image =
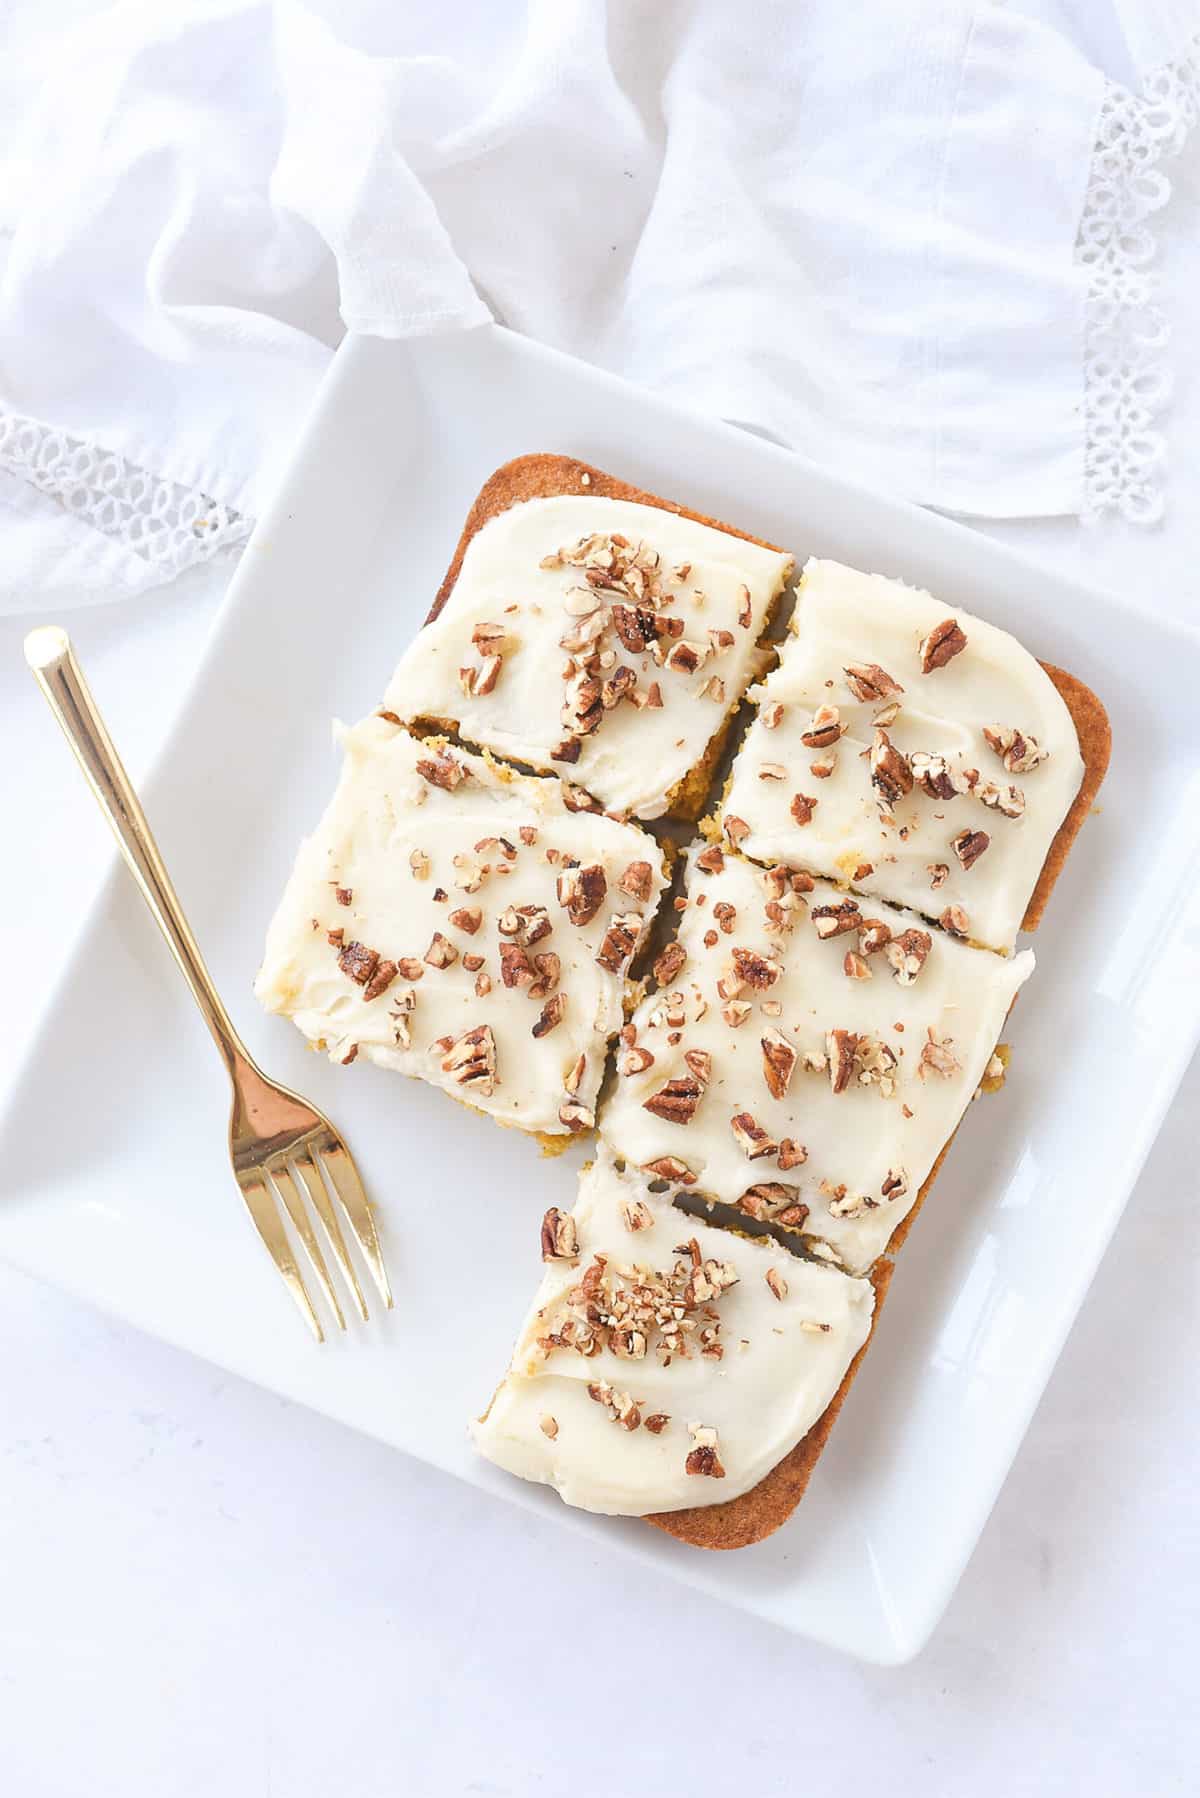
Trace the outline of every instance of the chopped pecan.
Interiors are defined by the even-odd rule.
[[[961,1065],[951,1051],[951,1037],[938,1038],[931,1026],[927,1028],[927,1042],[923,1047],[917,1070],[920,1078],[924,1080],[931,1074],[936,1074],[947,1079],[960,1070]]]
[[[483,658],[477,666],[468,665],[459,669],[459,681],[465,695],[469,697],[480,697],[488,695],[495,689],[503,664],[503,657],[493,654]]]
[[[639,1199],[626,1199],[620,1203],[620,1212],[624,1226],[631,1233],[639,1233],[652,1227],[654,1222],[653,1214],[649,1206]]]
[[[768,1090],[773,1098],[781,1101],[786,1095],[796,1066],[798,1051],[792,1042],[778,1029],[771,1027],[766,1030],[760,1040],[764,1077]]]
[[[503,941],[499,945],[501,978],[505,987],[510,989],[531,984],[535,976],[535,971],[529,955],[525,948],[515,942]]]
[[[670,1422],[670,1414],[656,1413],[645,1418],[643,1427],[653,1435],[659,1435],[666,1429]]]
[[[680,943],[674,942],[665,947],[653,964],[654,977],[660,986],[667,987],[676,979],[686,963],[686,952]]]
[[[1014,728],[998,726],[983,727],[983,735],[989,746],[1002,761],[1007,773],[1025,773],[1033,770],[1049,758],[1050,751],[1042,747],[1037,739]]]
[[[848,727],[840,722],[840,713],[836,706],[824,704],[816,708],[809,727],[801,736],[801,742],[805,747],[815,749],[829,748],[835,745]]]
[[[553,952],[548,951],[534,954],[532,958],[534,977],[529,986],[529,998],[542,999],[556,987],[560,978],[561,966],[560,958]]]
[[[721,932],[727,935],[732,934],[737,916],[736,907],[726,901],[718,901],[712,908],[713,915],[720,927]]]
[[[765,762],[760,765],[758,772],[758,779],[764,781],[783,781],[787,775],[787,769],[783,763]]]
[[[843,972],[848,977],[860,981],[872,978],[872,971],[868,963],[861,954],[854,951],[847,951],[843,959]]]
[[[797,792],[793,797],[790,804],[790,814],[798,826],[807,826],[811,821],[818,802],[816,797]]]
[[[685,1472],[690,1475],[725,1478],[725,1470],[719,1458],[717,1431],[692,1422],[688,1427],[695,1444],[686,1457]]]
[[[562,1020],[565,1008],[565,999],[562,993],[556,993],[547,999],[531,1029],[532,1037],[539,1039],[550,1033]]]
[[[989,782],[976,787],[976,797],[987,807],[998,811],[1003,815],[1011,819],[1020,818],[1024,813],[1026,805],[1024,792],[1013,784],[1002,788]]]
[[[781,964],[754,951],[743,948],[734,948],[732,955],[733,969],[742,984],[758,991],[767,990],[775,984],[782,972]]]
[[[881,1186],[881,1197],[886,1202],[892,1202],[906,1194],[908,1190],[908,1176],[904,1169],[889,1170]]]
[[[843,671],[854,697],[862,703],[873,703],[903,692],[904,688],[877,663],[847,665]]]
[[[966,829],[951,839],[951,846],[964,870],[968,871],[988,848],[990,843],[990,836],[985,832]]]
[[[560,904],[565,908],[572,925],[584,926],[594,918],[604,900],[607,890],[607,879],[603,868],[598,862],[564,869],[557,880],[557,893]]]
[[[888,805],[892,805],[912,790],[913,774],[907,759],[892,743],[885,730],[876,727],[870,755],[871,781]]]
[[[429,784],[444,790],[453,791],[469,777],[469,770],[446,751],[440,751],[436,758],[420,758],[416,764],[416,772]]]
[[[647,1071],[655,1063],[655,1056],[648,1048],[634,1044],[626,1050],[619,1063],[619,1072],[627,1078]]]
[[[716,874],[723,870],[725,863],[724,853],[719,844],[715,844],[708,847],[695,856],[694,861],[695,866],[704,872],[710,874]]]
[[[951,905],[946,907],[940,915],[938,921],[941,926],[948,934],[961,938],[968,938],[970,930],[969,916],[964,908],[958,905]]]
[[[638,945],[644,921],[641,914],[635,912],[624,914],[613,913],[595,957],[597,963],[613,974],[620,975],[624,973]]]
[[[425,962],[432,967],[443,969],[452,965],[458,958],[458,949],[441,933],[435,931],[424,957]]]
[[[765,728],[775,730],[782,721],[786,709],[781,702],[776,701],[767,704],[762,707],[759,715]]]
[[[495,1042],[490,1026],[482,1025],[473,1028],[451,1042],[441,1063],[442,1071],[453,1075],[458,1084],[467,1087],[483,1096],[490,1096],[494,1091],[497,1080],[497,1063]]]
[[[943,667],[967,646],[967,638],[955,618],[948,617],[933,627],[920,643],[919,650],[922,672],[926,674]]]
[[[644,1108],[666,1121],[684,1125],[691,1122],[711,1075],[711,1057],[702,1051],[689,1051],[684,1055],[688,1073],[670,1079],[644,1102]]]
[[[810,771],[816,779],[829,779],[836,770],[838,758],[836,752],[828,749],[812,759],[809,765]]]
[[[587,1062],[587,1054],[581,1052],[564,1077],[564,1089],[568,1095],[573,1096],[577,1093],[586,1070]]]
[[[588,1107],[574,1100],[567,1100],[559,1107],[558,1119],[566,1128],[569,1134],[577,1134],[591,1130],[595,1122],[594,1112]]]
[[[685,1162],[676,1157],[667,1155],[659,1157],[642,1165],[642,1171],[655,1177],[684,1185],[692,1185],[696,1183],[697,1175]]]
[[[749,1112],[743,1111],[733,1115],[730,1121],[730,1129],[749,1160],[775,1156],[778,1151],[778,1142],[771,1138],[763,1126]]]
[[[603,680],[601,688],[601,703],[604,710],[612,710],[624,699],[630,698],[636,686],[637,677],[635,670],[626,664],[620,664]]]
[[[481,926],[482,918],[481,907],[474,906],[459,908],[448,914],[448,923],[470,935],[476,934]]]
[[[335,898],[338,904],[344,907],[348,907],[352,904],[353,896],[353,892],[351,888],[335,888]]]
[[[579,1252],[578,1234],[575,1220],[570,1213],[565,1213],[555,1206],[545,1212],[541,1227],[541,1253],[543,1261],[562,1260],[576,1260]]]
[[[362,997],[364,1001],[372,1001],[387,991],[398,973],[398,964],[390,960],[379,960],[373,972],[363,988]]]
[[[868,956],[884,948],[891,939],[892,933],[889,925],[883,920],[876,918],[867,918],[861,921],[859,946],[862,953]]]
[[[766,1272],[764,1277],[768,1288],[776,1300],[781,1301],[787,1296],[789,1289],[786,1280],[780,1271],[772,1265]]]
[[[698,691],[698,697],[710,699],[719,704],[724,704],[726,699],[726,689],[724,679],[716,675],[710,675]]]
[[[826,1049],[831,1087],[834,1094],[839,1094],[845,1091],[849,1085],[853,1074],[859,1039],[857,1034],[844,1029],[837,1028],[829,1031],[826,1037]]]
[[[572,764],[578,762],[581,750],[580,738],[569,736],[550,750],[550,759],[555,761]]]
[[[811,908],[810,917],[819,938],[826,940],[848,932],[858,930],[864,923],[857,901],[849,897],[841,901]]]
[[[965,783],[954,775],[944,757],[924,751],[914,751],[908,761],[915,784],[930,797],[945,801],[952,800],[965,790]]]
[[[801,1165],[807,1160],[807,1148],[790,1137],[785,1137],[780,1139],[777,1163],[781,1171],[787,1171],[794,1167]]]
[[[619,889],[643,903],[650,900],[653,889],[653,868],[648,860],[635,860],[628,865],[622,874],[618,883]]]
[[[415,847],[411,852],[409,858],[409,865],[415,879],[423,880],[428,877],[431,866],[430,858],[424,851]]]
[[[737,621],[740,627],[749,628],[752,621],[752,603],[749,589],[744,583],[739,585],[738,594],[738,602]]]
[[[532,946],[551,933],[552,923],[546,908],[538,903],[506,907],[497,920],[497,931],[503,937],[512,939],[524,946]]]
[[[496,622],[480,621],[473,628],[471,635],[471,643],[482,655],[494,657],[502,653],[507,634],[504,626]]]
[[[415,957],[400,957],[398,961],[398,970],[403,978],[410,981],[415,981],[421,979],[424,973],[424,967],[421,961]]]
[[[885,958],[893,969],[897,982],[904,986],[911,985],[921,971],[932,947],[932,939],[927,932],[911,927],[891,939],[884,949]]]
[[[380,958],[378,952],[368,948],[360,942],[353,941],[343,947],[338,955],[337,960],[340,970],[352,980],[365,987],[375,972]]]
[[[539,1417],[539,1428],[550,1440],[554,1440],[559,1432],[559,1427],[556,1419],[548,1412]]]
[[[630,653],[639,654],[645,651],[660,635],[660,619],[651,609],[622,603],[612,605],[612,623],[618,637],[623,645]],[[683,621],[679,620],[681,632],[683,627]]]
[[[536,826],[522,824],[518,828],[518,833],[521,843],[527,846],[535,846],[538,840],[538,830]]]
[[[944,863],[932,863],[926,865],[926,871],[930,876],[930,885],[932,890],[937,890],[945,883],[949,876],[949,866]]]
[[[562,724],[569,737],[585,737],[598,729],[603,717],[600,680],[584,672],[577,672],[568,679],[560,715]]]
[[[729,814],[723,820],[724,832],[730,844],[735,847],[749,834],[750,826],[744,819],[737,815]]]

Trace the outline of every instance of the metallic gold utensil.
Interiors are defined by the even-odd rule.
[[[289,1291],[318,1341],[324,1340],[321,1321],[306,1288],[284,1220],[285,1212],[339,1327],[346,1328],[342,1305],[304,1201],[307,1195],[363,1321],[369,1313],[339,1222],[339,1205],[386,1307],[393,1303],[373,1216],[350,1152],[327,1118],[304,1100],[265,1076],[247,1052],[214,986],[165,867],[143,811],[93,699],[65,631],[52,626],[35,629],[25,638],[25,656],[114,832],[123,855],[188,984],[225,1063],[234,1090],[228,1142],[234,1174],[251,1217]]]

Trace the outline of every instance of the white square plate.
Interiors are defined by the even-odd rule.
[[[226,1162],[224,1081],[198,1017],[122,870],[83,921],[1,1125],[0,1254],[175,1343],[438,1465],[784,1626],[881,1663],[911,1658],[936,1622],[967,1560],[1200,1031],[1200,746],[1192,714],[1200,679],[1200,641],[1048,575],[951,522],[865,493],[786,452],[495,329],[410,344],[350,339],[339,353],[287,482],[247,549],[203,663],[146,791],[147,808],[218,983],[263,1064],[328,1109],[346,1132],[383,1219],[397,1310],[319,1351],[305,1336],[243,1213]],[[1096,687],[1111,711],[1117,750],[1102,802],[1071,857],[1036,945],[1041,966],[1013,1017],[1014,1066],[1002,1099],[975,1106],[902,1259],[880,1331],[799,1512],[766,1544],[724,1557],[686,1548],[639,1523],[586,1518],[475,1459],[464,1426],[486,1403],[538,1274],[537,1223],[547,1204],[571,1202],[575,1161],[540,1160],[534,1145],[366,1063],[344,1072],[309,1054],[291,1026],[259,1014],[249,994],[265,930],[301,835],[313,825],[336,776],[327,721],[367,712],[431,601],[477,487],[507,457],[537,448],[567,452],[787,546],[903,576],[993,620]],[[453,1238],[455,1285],[442,1271]]]

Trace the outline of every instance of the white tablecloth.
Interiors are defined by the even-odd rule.
[[[1200,1743],[1195,1701],[1198,1450],[1193,1387],[1199,1349],[1195,1295],[1197,1064],[1158,1143],[970,1568],[931,1647],[908,1669],[868,1671],[751,1621],[542,1524],[0,1268],[0,1768],[13,1798],[267,1798],[267,1794],[561,1794],[732,1789],[754,1795],[853,1787],[940,1798],[1030,1798],[1093,1791],[1150,1798],[1190,1789]],[[5,755],[6,878],[0,888],[12,1026],[0,1048],[0,1086],[7,1077],[47,962],[108,850],[102,825],[18,659],[23,620],[0,620],[0,705]],[[1194,148],[1176,174],[1176,199],[1162,236],[1179,376],[1169,517],[1161,529],[1082,531],[1070,522],[995,526],[996,536],[1192,623],[1200,612],[1200,390],[1200,318],[1184,299],[1200,288],[1200,156]],[[162,593],[81,614],[72,623],[95,685],[136,776],[153,751],[201,644],[229,568],[209,565]]]

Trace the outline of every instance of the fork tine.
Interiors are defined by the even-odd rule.
[[[275,1199],[268,1191],[262,1177],[256,1172],[238,1176],[239,1188],[257,1230],[306,1322],[318,1342],[323,1342],[324,1334],[292,1252]]]
[[[274,1159],[266,1165],[266,1171],[280,1196],[295,1229],[303,1245],[319,1284],[342,1330],[346,1330],[346,1322],[318,1240],[291,1173],[281,1159]]]
[[[343,1143],[331,1133],[314,1145],[314,1153],[321,1158],[344,1209],[352,1231],[386,1307],[392,1308],[393,1300],[372,1212],[353,1161]]]
[[[368,1309],[360,1287],[354,1264],[348,1253],[336,1211],[320,1173],[307,1151],[294,1157],[294,1166],[300,1175],[311,1202],[321,1220],[334,1255],[351,1290],[363,1320],[367,1321],[369,1317]]]

